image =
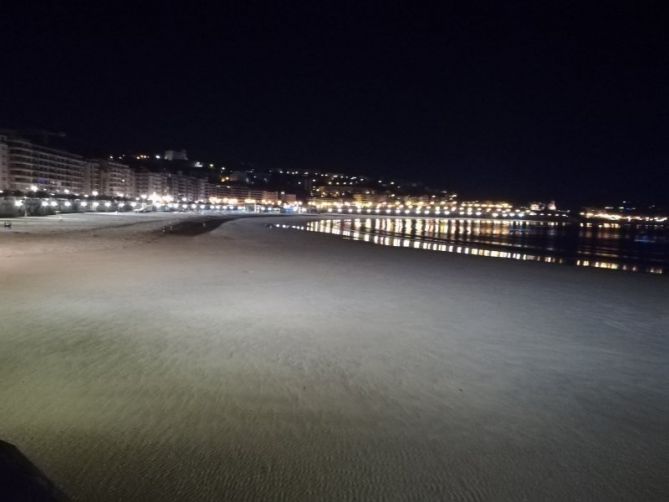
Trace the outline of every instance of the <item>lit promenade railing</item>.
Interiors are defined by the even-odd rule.
[[[38,215],[51,214],[55,211],[67,212],[112,211],[200,211],[204,210],[260,212],[287,211],[295,213],[305,212],[301,202],[287,202],[279,200],[257,199],[248,198],[244,199],[211,197],[205,199],[193,200],[186,197],[177,198],[169,194],[143,194],[138,197],[131,197],[127,194],[121,193],[111,194],[101,194],[94,190],[89,194],[74,193],[67,189],[60,193],[53,193],[33,185],[26,193],[6,193],[0,190],[0,196],[8,198],[18,211],[25,215]]]

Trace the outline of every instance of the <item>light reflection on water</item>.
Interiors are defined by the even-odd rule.
[[[378,218],[349,218],[314,220],[301,225],[277,225],[277,227],[337,235],[347,239],[372,243],[379,245],[497,258],[572,265],[616,270],[662,274],[669,269],[669,242],[666,229],[605,223],[598,224],[539,221],[429,218],[394,217]]]

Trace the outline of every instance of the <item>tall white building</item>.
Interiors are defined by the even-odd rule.
[[[153,194],[163,195],[168,192],[167,174],[160,172],[154,172],[147,170],[140,170],[135,173],[137,194],[140,196],[144,195],[149,196]]]
[[[0,190],[10,190],[9,163],[9,151],[8,146],[6,142],[6,136],[0,134]]]
[[[236,199],[240,202],[251,199],[259,203],[277,203],[279,200],[279,195],[277,191],[270,191],[242,186],[224,186],[216,190],[216,195],[221,198],[231,198]]]
[[[96,193],[103,194],[102,175],[101,176],[102,167],[98,161],[90,160],[85,162],[83,168],[82,193],[87,195]]]
[[[26,192],[35,187],[57,193],[71,192],[76,193],[80,192],[82,188],[84,160],[81,156],[42,145],[30,140],[14,135],[2,135],[0,139],[0,151],[7,153],[6,168],[0,167],[0,175],[0,181],[6,189]]]
[[[128,165],[110,160],[102,159],[100,160],[90,160],[86,162],[83,168],[83,174],[82,191],[86,194],[92,194],[96,192],[101,195],[120,197],[135,197],[137,193],[136,186],[135,172]]]

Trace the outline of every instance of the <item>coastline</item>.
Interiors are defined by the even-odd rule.
[[[0,306],[5,326],[0,335],[3,440],[16,444],[73,500],[179,500],[262,499],[271,495],[288,500],[520,500],[655,500],[669,493],[665,476],[669,453],[662,445],[669,408],[666,361],[669,352],[669,283],[663,277],[382,247],[320,234],[269,229],[266,225],[284,218],[237,219],[199,236],[170,235],[157,237],[164,220],[102,230],[89,227],[76,236],[61,234],[58,247],[42,242],[40,254],[4,253],[0,289],[10,293]],[[49,238],[39,232],[31,237],[31,246]],[[296,222],[314,217],[289,217]]]
[[[193,236],[211,231],[223,223],[248,216],[243,214],[225,213],[194,214],[190,213],[151,213],[147,214],[125,213],[79,213],[75,214],[31,217],[26,217],[13,221],[11,229],[0,229],[0,258],[7,258],[15,256],[36,255],[51,253],[74,253],[128,247],[152,242],[157,238],[171,234]]]

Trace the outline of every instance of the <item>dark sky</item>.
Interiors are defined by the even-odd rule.
[[[252,162],[259,167],[299,168],[400,176],[437,182],[468,197],[515,198],[519,200],[555,198],[564,203],[616,201],[623,198],[667,204],[669,200],[669,16],[663,2],[459,2],[459,6],[418,7],[418,2],[338,3],[311,2],[299,7],[282,1],[269,8],[255,2],[220,3],[211,9],[166,1],[149,7],[100,7],[97,2],[79,2],[75,8],[64,2],[25,2],[21,8],[4,6],[0,21],[0,127],[32,127],[66,131],[72,143],[108,151],[187,149],[193,158]]]

